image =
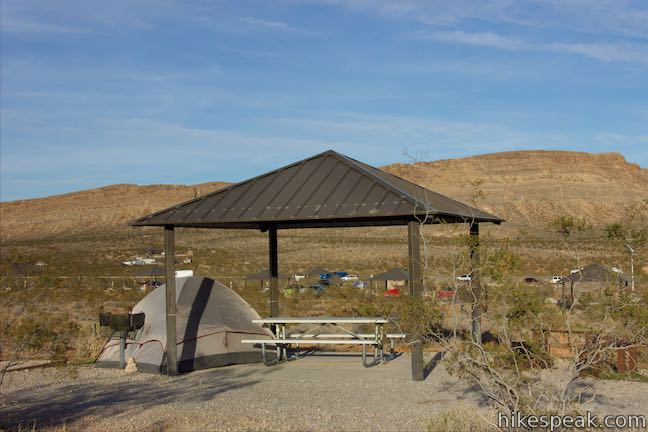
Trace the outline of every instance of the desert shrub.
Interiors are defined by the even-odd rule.
[[[465,407],[461,408],[456,408],[444,411],[432,417],[427,424],[427,432],[496,432],[501,430],[492,424],[491,419],[487,419],[479,415],[475,410]]]
[[[499,249],[486,254],[483,265],[483,275],[488,277],[497,282],[502,282],[507,278],[516,273],[520,269],[522,262],[521,258],[516,254],[509,250],[505,249]]]
[[[428,338],[433,334],[437,332],[441,325],[443,317],[441,311],[441,309],[436,301],[414,298],[408,296],[394,297],[370,297],[363,302],[359,303],[354,307],[354,311],[361,316],[379,316],[391,318],[401,331],[408,334],[408,339]]]
[[[101,327],[98,329],[95,323],[91,322],[79,323],[79,329],[74,339],[74,352],[72,360],[76,363],[85,363],[94,361],[102,350],[107,340],[113,332],[110,329]]]
[[[0,338],[0,343],[2,350],[3,358],[10,359],[44,357],[58,360],[65,359],[67,354],[72,348],[72,342],[78,331],[78,325],[64,316],[53,319],[47,316],[38,316],[34,318],[27,316],[23,316],[14,321],[0,323],[4,331]]]

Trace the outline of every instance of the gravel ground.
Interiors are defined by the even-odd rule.
[[[57,429],[103,431],[204,430],[284,431],[303,430],[321,431],[344,430],[407,431],[424,430],[426,423],[434,414],[462,405],[474,411],[485,405],[478,393],[450,377],[441,366],[435,367],[424,382],[411,382],[410,359],[407,353],[387,364],[364,369],[358,356],[338,354],[313,356],[278,366],[241,365],[196,372],[173,378],[147,374],[127,374],[123,371],[88,367],[43,369],[13,372],[6,375],[2,387],[3,401],[0,424],[9,430],[33,425]],[[648,383],[595,382],[588,395],[600,394],[584,407],[600,414],[648,414]]]

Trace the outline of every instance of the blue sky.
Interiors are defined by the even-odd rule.
[[[238,181],[331,148],[376,166],[409,160],[404,151],[433,160],[510,150],[547,149],[622,153],[629,161],[648,167],[648,2],[619,0],[475,1],[360,0],[210,1],[0,1],[0,199],[4,201],[37,197],[118,183],[195,183],[211,181]]]

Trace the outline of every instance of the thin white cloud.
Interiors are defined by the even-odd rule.
[[[60,35],[67,34],[78,34],[87,33],[83,29],[69,25],[62,25],[54,23],[41,21],[37,20],[32,17],[28,18],[24,17],[17,11],[7,5],[0,3],[0,28],[3,33],[30,34],[56,34]]]
[[[546,45],[542,48],[553,51],[580,55],[604,62],[621,62],[638,63],[648,65],[648,46],[644,45],[620,44],[594,43],[555,43]]]
[[[243,22],[258,29],[272,31],[277,31],[289,33],[294,33],[305,34],[310,33],[306,31],[290,25],[282,21],[268,20],[250,16],[245,17],[241,18]]]
[[[510,25],[532,29],[557,29],[562,31],[586,33],[592,35],[612,35],[636,38],[648,38],[648,4],[642,0],[525,0],[484,0],[477,2],[470,0],[400,0],[396,2],[392,0],[292,0],[310,3],[319,3],[343,7],[360,13],[364,12],[392,19],[409,20],[436,27],[452,26],[472,21],[480,21],[484,23]]]
[[[425,38],[441,42],[453,43],[496,48],[506,50],[521,50],[529,48],[528,44],[518,39],[499,35],[491,32],[474,33],[459,31],[447,31],[443,32],[436,32],[425,34]]]
[[[452,121],[435,118],[404,116],[343,114],[335,114],[328,116],[322,115],[317,118],[307,118],[301,117],[272,119],[272,123],[297,133],[301,131],[305,134],[327,137],[345,137],[352,142],[366,144],[370,143],[376,146],[389,146],[395,143],[406,143],[415,147],[427,146],[435,151],[442,150],[446,152],[447,148],[460,149],[466,153],[487,152],[509,149],[536,147],[558,148],[569,145],[573,139],[568,134],[558,133],[532,133],[518,130],[502,124],[473,121]]]
[[[643,45],[627,43],[602,43],[594,42],[590,43],[576,42],[571,43],[563,42],[536,43],[517,38],[505,36],[490,32],[444,31],[446,32],[418,33],[421,37],[438,42],[484,47],[510,51],[531,51],[560,53],[577,55],[604,62],[621,62],[648,65],[648,45]]]

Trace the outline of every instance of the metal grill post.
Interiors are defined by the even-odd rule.
[[[165,226],[165,250],[166,272],[166,330],[167,340],[166,347],[167,375],[172,376],[177,375],[177,345],[176,312],[176,295],[175,272],[175,239],[173,226]]]
[[[425,379],[424,368],[423,343],[419,340],[417,340],[410,343],[411,351],[411,357],[412,381],[422,381]]]

